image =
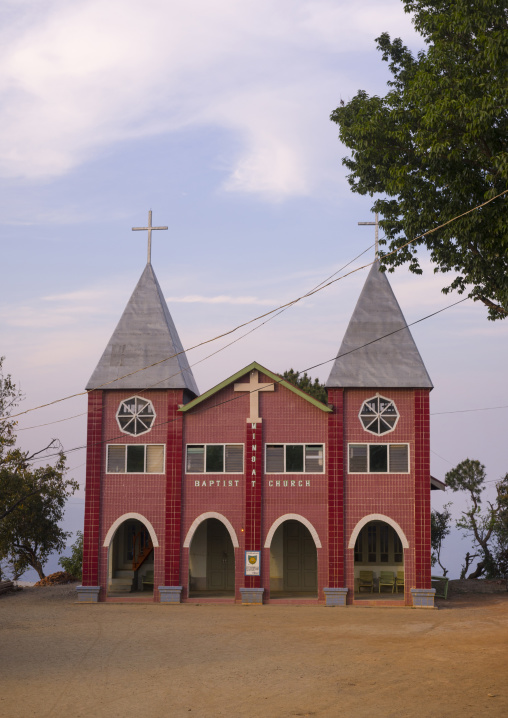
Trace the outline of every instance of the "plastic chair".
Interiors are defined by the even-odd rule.
[[[358,592],[360,593],[362,588],[370,589],[371,594],[374,588],[374,582],[373,571],[361,570],[360,573],[358,587]]]
[[[378,590],[381,594],[381,586],[387,586],[391,587],[391,591],[393,594],[395,587],[395,580],[394,573],[390,571],[381,571],[380,573]]]

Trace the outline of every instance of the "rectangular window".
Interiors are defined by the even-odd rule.
[[[152,445],[132,444],[128,445],[116,444],[107,446],[107,473],[141,473],[160,474],[164,473],[164,445]]]
[[[187,473],[243,473],[243,445],[219,444],[204,444],[202,445],[187,445],[186,469]]]
[[[324,446],[314,444],[310,445],[302,444],[267,444],[265,448],[265,459],[266,473],[324,473]]]
[[[370,443],[368,444],[349,444],[349,473],[409,473],[409,444],[378,444]]]

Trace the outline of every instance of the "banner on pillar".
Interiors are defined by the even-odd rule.
[[[245,576],[260,576],[260,569],[261,551],[245,551]]]

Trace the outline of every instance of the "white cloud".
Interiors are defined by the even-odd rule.
[[[356,6],[343,0],[280,0],[277,4],[264,0],[255,3],[244,0],[189,0],[186,4],[167,0],[149,0],[142,4],[129,0],[78,0],[53,2],[12,4],[9,19],[0,32],[0,122],[3,128],[0,143],[0,173],[6,176],[41,178],[60,176],[99,153],[104,147],[121,141],[174,131],[193,126],[220,126],[237,133],[241,143],[237,156],[227,159],[225,190],[260,194],[274,199],[311,193],[316,182],[317,167],[322,167],[325,175],[340,163],[327,155],[324,138],[337,135],[327,116],[341,95],[356,91],[353,68],[337,60],[352,50],[372,50],[372,36],[386,28],[406,36],[412,31],[399,0],[376,0]]]

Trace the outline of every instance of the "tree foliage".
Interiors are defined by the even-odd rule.
[[[59,560],[59,565],[68,573],[78,579],[82,579],[83,551],[83,533],[79,530],[76,534],[76,540],[71,547],[71,556],[69,557],[62,556]]]
[[[460,578],[465,578],[468,570],[475,559],[479,559],[476,569],[467,577],[472,579],[482,577],[497,577],[505,575],[506,571],[505,563],[508,556],[508,473],[496,485],[496,500],[492,502],[488,501],[484,510],[482,503],[486,479],[485,466],[477,460],[466,459],[445,475],[447,485],[453,492],[464,491],[468,494],[469,505],[456,522],[456,526],[472,539],[475,553],[467,553]]]
[[[438,564],[443,572],[443,576],[447,576],[448,570],[441,564],[441,554],[442,544],[447,535],[449,535],[451,528],[451,522],[452,518],[449,508],[451,504],[449,503],[444,506],[442,511],[432,510],[431,515],[431,560],[432,566]]]
[[[413,23],[428,47],[414,56],[399,38],[392,41],[385,31],[375,41],[384,61],[388,62],[392,78],[388,83],[390,90],[384,97],[370,96],[362,90],[347,103],[342,102],[330,117],[340,128],[339,138],[353,153],[342,161],[350,171],[348,179],[353,191],[365,195],[383,195],[373,204],[373,210],[379,212],[388,250],[380,256],[382,267],[389,271],[408,262],[411,272],[422,273],[418,254],[420,246],[427,247],[436,272],[453,272],[455,276],[442,292],[456,290],[484,303],[490,320],[506,318],[508,310],[508,194],[403,248],[407,241],[452,219],[508,189],[508,57],[507,6],[505,0],[403,0],[405,12],[413,13]]]
[[[45,448],[31,454],[16,446],[15,421],[9,417],[23,397],[9,375],[4,375],[2,368],[4,359],[0,359],[0,416],[8,417],[0,422],[0,554],[17,578],[31,566],[44,578],[43,566],[52,552],[64,550],[69,535],[58,526],[63,517],[66,500],[80,487],[76,481],[65,477],[66,468],[64,455],[57,440],[52,440]],[[36,458],[43,458],[48,451],[54,454],[56,449],[57,458],[54,465],[48,464],[34,468],[32,462]]]
[[[283,378],[296,387],[325,404],[328,402],[326,387],[315,377],[314,382],[311,377],[307,375],[307,372],[301,373],[297,372],[291,368],[291,369],[283,373]]]

